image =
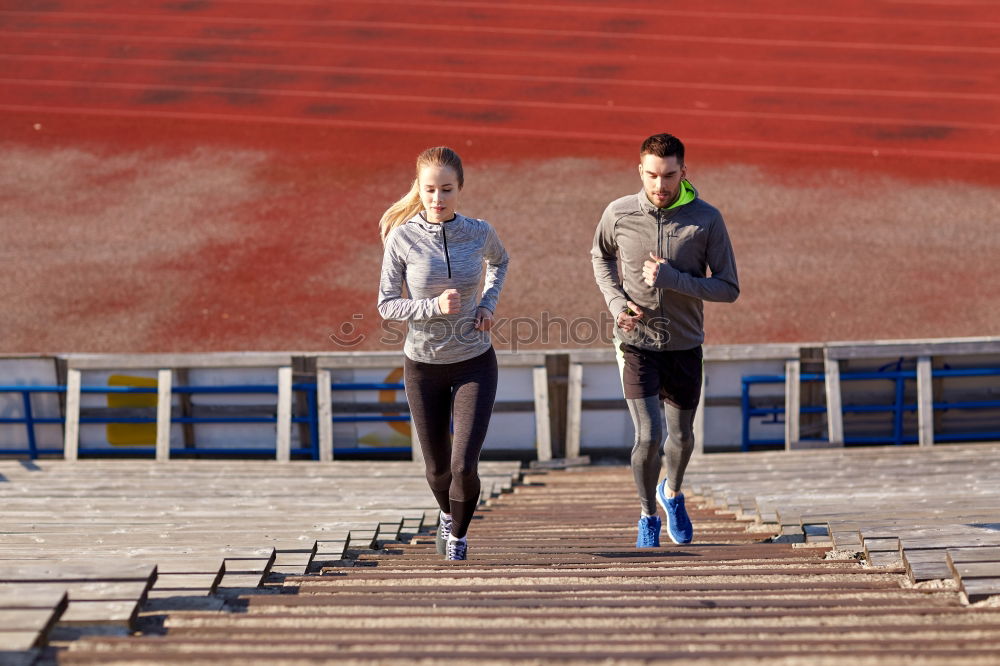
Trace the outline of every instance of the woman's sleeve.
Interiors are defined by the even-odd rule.
[[[395,234],[390,236],[386,243],[383,259],[377,309],[382,318],[390,320],[423,320],[442,315],[436,298],[416,299],[402,297],[402,289],[406,274],[406,261],[400,254]]]
[[[483,251],[484,259],[487,264],[487,268],[482,297],[479,306],[487,308],[492,312],[496,311],[497,303],[506,277],[509,261],[509,256],[493,227],[487,224],[487,236]]]

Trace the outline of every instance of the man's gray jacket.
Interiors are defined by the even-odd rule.
[[[644,191],[612,201],[605,210],[596,231],[591,254],[595,277],[613,319],[626,309],[626,302],[631,301],[638,305],[643,315],[634,329],[628,333],[615,326],[615,337],[631,345],[648,350],[682,350],[694,348],[704,342],[703,301],[734,302],[740,293],[733,248],[722,216],[717,209],[695,196],[692,201],[672,208],[659,209],[650,203]],[[654,287],[648,286],[642,278],[642,269],[651,252],[667,260],[660,267]]]

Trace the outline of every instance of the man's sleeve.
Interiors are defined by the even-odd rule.
[[[596,230],[591,253],[594,274],[596,282],[604,297],[608,308],[612,315],[617,317],[619,313],[626,309],[628,299],[624,291],[619,277],[617,252],[618,248],[614,235],[615,222],[610,207],[604,212]]]
[[[710,277],[698,277],[677,270],[667,263],[661,264],[654,286],[658,288],[668,289],[706,301],[723,302],[734,302],[738,297],[740,292],[736,264],[732,246],[724,220],[720,213],[709,230],[709,240],[706,252],[706,258],[710,273]]]

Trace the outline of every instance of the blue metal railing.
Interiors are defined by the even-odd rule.
[[[410,422],[410,414],[403,414],[395,416],[388,416],[384,414],[377,415],[349,415],[333,416],[333,422]],[[348,383],[332,384],[332,390],[347,391],[404,390],[404,383]],[[386,454],[411,453],[411,447],[379,447],[375,449],[368,447],[342,447],[334,450],[334,455],[344,455],[377,452]],[[318,432],[318,418],[317,427],[313,427],[313,432]]]
[[[784,439],[751,439],[750,434],[751,419],[755,417],[770,417],[770,421],[761,419],[760,424],[783,424],[784,420],[778,417],[784,415],[785,411],[784,405],[770,407],[752,407],[750,396],[750,390],[753,385],[766,384],[785,384],[785,375],[751,375],[742,377],[741,382],[741,404],[742,430],[741,447],[743,451],[748,451],[755,447],[784,445]],[[805,406],[800,408],[800,413],[825,413],[825,406]],[[802,373],[799,381],[823,381],[823,374],[818,374]]]
[[[0,417],[0,424],[18,424],[26,426],[28,449],[0,448],[0,454],[27,454],[32,460],[41,455],[62,455],[63,448],[39,448],[35,426],[46,424],[64,424],[63,417],[40,417],[35,415],[31,399],[32,395],[44,393],[65,394],[66,385],[0,385],[0,393],[20,393],[22,397],[23,417]],[[309,425],[309,444],[291,450],[292,455],[307,455],[314,459],[319,458],[318,415],[318,401],[315,383],[297,383],[292,386],[293,391],[305,392],[307,402],[306,416],[292,416],[292,423],[305,423]],[[173,386],[172,394],[278,394],[278,385],[262,384],[242,384],[219,386]],[[171,424],[219,424],[278,423],[276,416],[172,417]],[[269,454],[269,449],[251,447],[223,448],[213,447],[175,448],[170,452],[191,455],[228,455],[239,456]],[[126,448],[80,448],[79,455],[155,455],[155,447],[130,446]],[[337,391],[389,390],[403,390],[403,383],[332,383],[331,389]],[[157,394],[157,389],[153,387],[115,387],[83,386],[80,393],[117,394]],[[80,418],[80,424],[156,423],[156,419],[151,417],[88,416]],[[390,416],[384,415],[337,415],[332,417],[332,422],[369,422],[410,421],[409,414]],[[353,447],[336,449],[334,454],[371,453],[410,453],[410,447]]]
[[[882,369],[874,371],[840,373],[841,381],[864,380],[894,380],[894,398],[892,404],[862,405],[842,405],[843,413],[892,413],[892,436],[845,436],[845,443],[856,444],[889,443],[899,445],[918,441],[917,436],[904,434],[904,417],[906,413],[918,411],[918,405],[905,402],[905,381],[916,380],[916,370],[901,370],[901,361],[885,366],[894,370]],[[784,439],[769,438],[752,439],[750,433],[751,420],[756,417],[765,417],[771,420],[760,420],[760,424],[784,424],[785,405],[761,407],[751,406],[750,391],[752,386],[760,384],[785,384],[785,375],[751,375],[742,377],[741,385],[742,433],[742,450],[747,451],[755,447],[774,446],[784,446]],[[932,378],[1000,376],[1000,368],[940,368],[932,370]],[[973,441],[983,439],[1000,439],[1000,429],[965,433],[935,433],[935,440],[943,442],[954,441]],[[938,401],[933,403],[933,410],[1000,408],[1000,400],[982,400],[978,401]],[[803,373],[799,380],[805,382],[820,382],[825,380],[824,373]],[[826,413],[826,406],[805,406],[800,408],[800,413]]]
[[[20,418],[0,417],[0,424],[25,424],[27,429],[28,450],[29,456],[33,459],[44,453],[62,453],[61,448],[57,451],[48,449],[42,450],[38,448],[35,430],[35,424],[63,424],[63,418],[48,418],[35,416],[31,404],[31,394],[36,393],[57,393],[65,390],[65,386],[0,386],[0,391],[9,393],[19,392],[22,397],[24,416]],[[0,449],[0,454],[13,453],[24,453],[24,449]]]

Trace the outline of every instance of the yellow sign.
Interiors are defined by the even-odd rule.
[[[392,421],[387,421],[388,425],[394,430],[407,438],[411,437],[410,422]],[[393,403],[397,401],[395,389],[379,390],[379,403]],[[403,378],[403,368],[399,367],[392,370],[385,378],[384,383],[399,383]],[[399,416],[400,414],[396,412],[383,414],[386,416]]]
[[[113,446],[155,446],[156,440],[156,423],[108,423],[107,428],[107,440]],[[114,408],[157,408],[158,394],[123,394],[109,393],[107,397],[107,406]],[[112,375],[108,381],[108,386],[120,386],[142,388],[157,388],[158,384],[156,378],[139,377],[120,375]]]

